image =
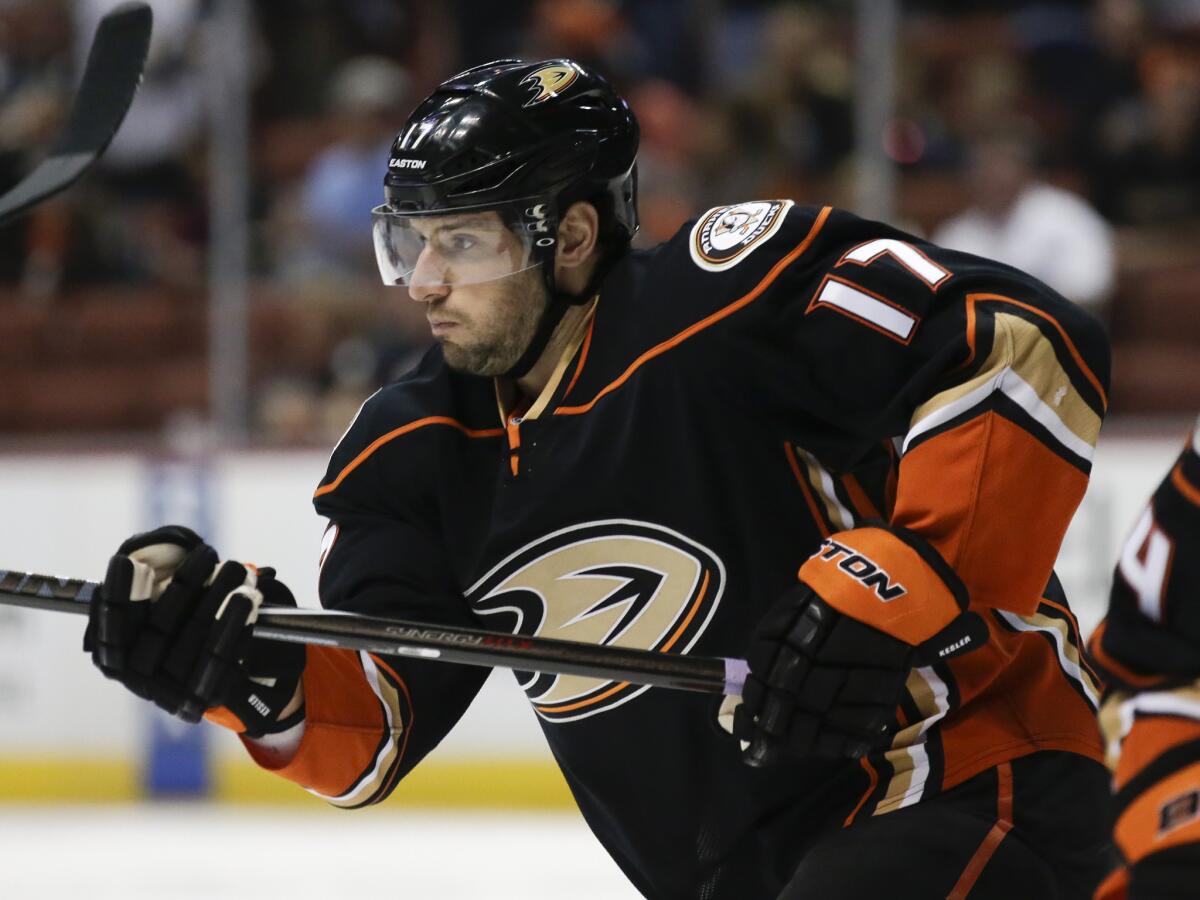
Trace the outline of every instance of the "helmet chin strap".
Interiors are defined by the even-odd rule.
[[[543,275],[550,299],[545,308],[530,342],[518,360],[502,377],[518,380],[528,374],[544,352],[557,327],[570,307],[584,305],[597,294],[600,284],[623,253],[623,251],[605,253],[597,262],[583,291],[574,295],[558,289],[555,283],[553,257],[543,262]]]
[[[545,350],[554,332],[568,309],[572,306],[583,304],[590,296],[586,294],[575,296],[555,291],[542,314],[537,327],[527,347],[515,364],[503,376],[515,380],[522,378],[532,369]]]

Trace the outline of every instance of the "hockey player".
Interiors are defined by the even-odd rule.
[[[314,502],[327,520],[319,595],[327,608],[679,653],[749,656],[752,673],[740,705],[724,703],[719,730],[711,699],[617,682],[517,673],[587,823],[640,892],[650,898],[1087,898],[1105,871],[1107,777],[1095,715],[1097,688],[1051,564],[1085,487],[1106,401],[1107,342],[1090,317],[1019,270],[941,249],[889,226],[782,198],[733,203],[707,211],[659,248],[634,251],[637,125],[626,103],[588,68],[563,60],[494,62],[451,78],[419,105],[396,138],[373,231],[380,268],[400,300],[422,304],[437,343],[413,373],[369,398],[335,450]],[[259,602],[289,597],[272,572],[224,562],[194,534],[171,527],[127,540],[113,559],[86,643],[104,673],[190,720],[203,716],[239,731],[258,764],[345,808],[379,802],[452,728],[484,682],[486,670],[312,647],[301,655],[251,641],[246,625]]]
[[[1123,548],[1114,578],[1108,617],[1090,638],[1091,649],[1109,681],[1100,718],[1115,776],[1116,822],[1113,836],[1126,864],[1097,893],[1098,900],[1169,900],[1196,896],[1200,864],[1200,522],[1200,420],[1186,447],[1142,514]]]

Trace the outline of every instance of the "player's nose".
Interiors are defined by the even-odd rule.
[[[408,287],[410,298],[418,302],[429,303],[444,299],[450,292],[450,286],[443,284],[425,284],[413,282]]]
[[[423,249],[409,278],[408,289],[410,297],[415,301],[427,303],[445,298],[450,293],[450,287],[444,266],[439,264],[434,254],[427,248]]]

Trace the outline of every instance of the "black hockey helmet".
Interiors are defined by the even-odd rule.
[[[588,200],[598,207],[604,244],[620,252],[638,231],[635,162],[640,131],[630,108],[603,77],[575,61],[563,58],[531,62],[507,58],[478,66],[446,80],[414,110],[393,144],[384,186],[386,202],[373,211],[376,254],[385,284],[479,283],[540,265],[553,301],[526,357],[539,353],[566,305],[589,297],[564,297],[554,289],[553,269],[559,213],[575,201]],[[417,275],[417,261],[429,235],[436,232],[427,216],[493,211],[524,246],[497,253],[499,244],[477,235],[445,247],[437,262]]]
[[[476,67],[446,80],[414,110],[393,144],[385,184],[386,203],[377,209],[376,228],[402,221],[411,215],[500,208],[510,224],[531,237],[533,262],[552,260],[559,211],[577,200],[589,199],[597,204],[607,236],[616,244],[629,241],[638,230],[635,163],[639,129],[630,108],[602,76],[573,61],[561,58],[531,63],[508,58]],[[388,283],[407,283],[405,274],[381,256],[381,271]]]
[[[638,125],[628,105],[600,75],[569,59],[554,59],[531,63],[508,58],[475,67],[445,81],[415,109],[393,144],[385,186],[387,203],[398,210],[429,211],[484,206],[531,198],[559,199],[565,193],[573,200],[607,194],[612,198],[611,220],[618,235],[630,239],[637,230],[634,165],[638,143]]]

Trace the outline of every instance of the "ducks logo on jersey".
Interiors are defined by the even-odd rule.
[[[668,653],[684,653],[694,645],[711,620],[722,595],[725,577],[723,564],[710,550],[674,531],[651,523],[628,520],[610,520],[584,523],[555,532],[520,549],[496,566],[466,593],[473,611],[516,633]],[[556,723],[581,719],[611,709],[643,693],[648,687],[581,676],[518,673],[518,678],[540,717]]]

